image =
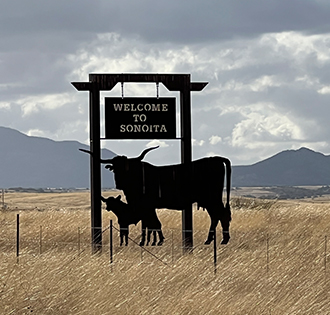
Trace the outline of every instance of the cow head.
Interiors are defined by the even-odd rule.
[[[142,166],[141,162],[147,153],[152,150],[159,148],[157,147],[153,147],[145,149],[138,157],[132,158],[128,158],[125,156],[117,156],[109,160],[106,160],[107,165],[104,167],[114,173],[115,180],[117,189],[126,190],[126,193],[132,189],[136,189],[136,187],[140,187],[142,182]]]
[[[113,211],[114,213],[118,218],[118,219],[124,214],[125,210],[125,203],[121,201],[121,195],[119,195],[115,198],[116,197],[111,197],[105,198],[102,196],[101,195],[101,199],[105,204],[106,202],[106,210],[109,211]]]
[[[131,164],[134,165],[134,164],[142,161],[146,154],[150,151],[158,148],[160,146],[155,146],[157,147],[153,147],[145,149],[138,157],[134,158],[128,158],[125,156],[115,156],[114,158],[110,159],[100,159],[100,162],[104,164],[109,164],[105,167],[113,172],[125,170],[129,170]],[[78,149],[81,151],[89,154],[93,156],[93,152],[83,149]]]
[[[116,188],[126,191],[125,194],[129,191],[130,192],[136,190],[136,187],[142,187],[142,164],[141,162],[147,153],[159,147],[160,146],[155,147],[147,148],[138,157],[132,158],[128,158],[125,156],[116,156],[111,159],[100,159],[100,163],[107,164],[106,168],[113,172],[115,178]],[[93,152],[83,149],[78,149],[81,151],[89,154],[93,156]]]
[[[160,146],[155,146],[157,147],[153,147],[145,149],[138,157],[134,158],[128,158],[125,156],[117,156],[111,159],[105,160],[101,160],[101,163],[108,163],[105,168],[106,168],[115,173],[119,171],[120,172],[125,171],[129,171],[131,166],[132,168],[134,164],[135,164],[141,161],[142,161],[146,154],[150,151],[158,148]]]
[[[141,219],[137,216],[139,212],[136,212],[126,203],[121,200],[121,195],[120,195],[116,197],[111,197],[105,198],[101,195],[101,199],[105,204],[106,202],[106,207],[107,211],[112,211],[117,217],[119,226],[122,227],[128,227],[128,225],[133,224],[137,224],[140,220]]]

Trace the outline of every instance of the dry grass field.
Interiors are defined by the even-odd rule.
[[[8,193],[5,197],[7,208],[0,212],[1,225],[0,244],[0,314],[149,314],[233,314],[237,315],[254,314],[330,314],[330,263],[329,259],[330,219],[329,203],[312,201],[272,201],[234,197],[231,202],[233,215],[230,244],[223,246],[219,245],[221,240],[219,226],[217,265],[215,270],[213,262],[213,245],[204,247],[203,243],[207,236],[209,221],[207,212],[194,209],[194,250],[188,254],[182,254],[181,241],[181,215],[180,211],[158,210],[166,239],[163,247],[146,247],[147,252],[135,244],[139,239],[140,225],[132,226],[130,232],[131,240],[128,247],[118,247],[118,231],[114,233],[114,249],[113,264],[109,263],[109,220],[113,219],[117,227],[115,216],[103,210],[103,253],[91,256],[89,197],[89,192],[72,193]],[[16,214],[20,214],[20,257],[16,257]],[[112,192],[104,192],[107,197]]]

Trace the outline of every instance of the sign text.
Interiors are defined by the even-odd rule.
[[[146,98],[148,97],[140,98],[109,98],[105,98],[105,135],[107,139],[176,139],[176,119],[175,98]]]

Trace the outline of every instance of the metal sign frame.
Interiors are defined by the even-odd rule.
[[[190,74],[152,74],[125,73],[111,74],[106,73],[104,74],[89,74],[89,82],[70,82],[78,91],[89,91],[90,143],[90,150],[93,154],[90,156],[91,204],[91,229],[92,253],[100,251],[102,247],[102,231],[101,186],[101,175],[100,154],[101,150],[100,139],[100,91],[110,91],[115,87],[117,83],[131,82],[138,83],[161,83],[170,91],[180,91],[180,110],[181,132],[181,161],[185,166],[186,178],[185,193],[188,197],[191,183],[190,178],[190,173],[192,157],[191,120],[191,91],[202,91],[209,82],[191,82],[191,78]],[[188,202],[185,206],[182,212],[182,241],[183,247],[187,249],[192,248],[193,244],[193,230],[192,205]]]

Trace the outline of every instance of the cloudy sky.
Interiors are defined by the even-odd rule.
[[[0,126],[13,128],[29,135],[46,137],[55,140],[75,140],[89,144],[88,92],[77,92],[69,82],[76,81],[88,81],[88,73],[189,73],[193,82],[210,82],[202,92],[192,92],[193,159],[213,155],[227,156],[236,165],[252,164],[283,150],[305,147],[330,155],[330,0],[199,0],[169,0],[165,1],[137,0],[112,1],[108,0],[58,0],[54,1],[36,0],[2,0],[0,6]],[[148,156],[148,160],[156,164],[176,163],[180,161],[180,141],[102,141],[102,146],[120,154],[136,156],[147,146],[158,144],[162,147]],[[124,84],[124,96],[156,96],[156,84]],[[106,96],[121,96],[121,89],[119,84],[110,92],[101,94],[101,106]],[[179,96],[160,85],[160,96]]]

